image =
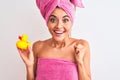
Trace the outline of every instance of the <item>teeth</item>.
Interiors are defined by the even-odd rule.
[[[60,34],[61,34],[65,31],[55,31],[55,33]]]

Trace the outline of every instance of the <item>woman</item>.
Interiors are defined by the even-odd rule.
[[[37,5],[40,10],[43,17],[46,21],[49,31],[50,32],[52,36],[51,38],[44,41],[38,41],[33,44],[33,48],[31,50],[30,46],[27,50],[23,50],[19,49],[18,50],[26,66],[27,76],[27,80],[91,80],[90,63],[90,51],[88,42],[85,40],[79,39],[75,39],[70,37],[71,28],[73,24],[74,20],[75,8],[75,6],[81,7],[82,8],[83,6],[81,0],[70,0],[72,1],[66,0],[36,0]]]

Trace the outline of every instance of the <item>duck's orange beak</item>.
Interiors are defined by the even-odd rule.
[[[22,37],[21,36],[18,37],[21,41]]]

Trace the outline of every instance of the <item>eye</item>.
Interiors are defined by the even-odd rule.
[[[69,20],[70,19],[63,19],[63,23],[67,23]]]
[[[55,18],[51,18],[48,20],[52,23],[55,23],[56,21],[56,19]]]

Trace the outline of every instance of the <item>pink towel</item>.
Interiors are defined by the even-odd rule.
[[[74,6],[77,6],[81,8],[85,8],[84,7],[82,3],[82,0],[36,0],[36,3],[38,7],[39,8],[41,13],[43,17],[46,21],[47,24],[50,15],[57,6],[61,8],[67,13],[73,23],[74,19],[75,10]]]
[[[36,75],[36,80],[78,80],[78,78],[77,65],[73,62],[68,60],[62,59],[58,59],[44,58],[38,58],[38,61]]]

